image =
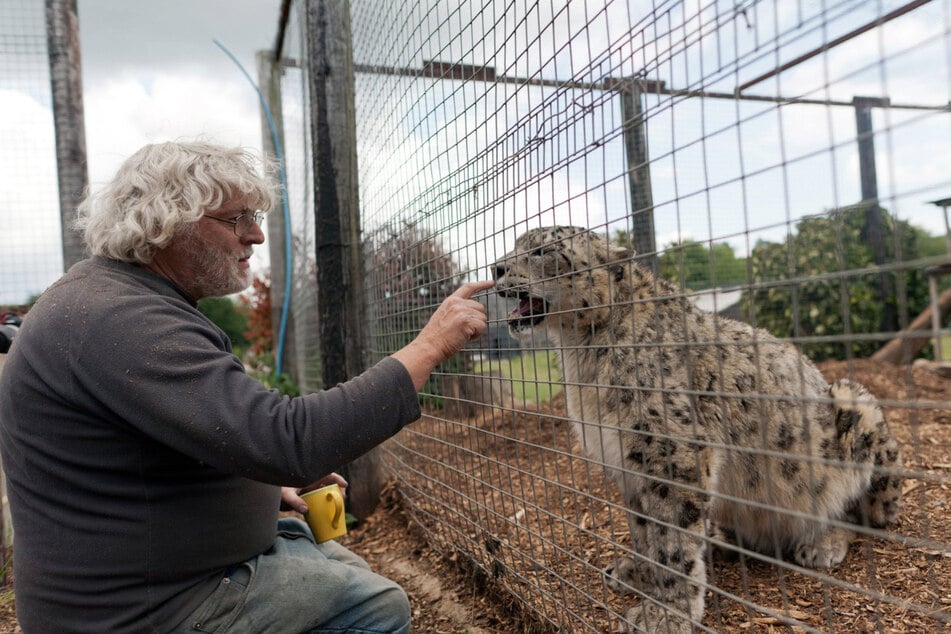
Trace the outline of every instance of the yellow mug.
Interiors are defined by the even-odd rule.
[[[316,542],[321,543],[345,535],[347,530],[344,508],[344,500],[342,491],[338,484],[332,484],[301,495],[308,507],[305,518],[314,535]]]

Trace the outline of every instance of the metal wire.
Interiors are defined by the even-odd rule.
[[[901,523],[884,528],[857,526],[835,516],[826,524],[859,533],[842,564],[825,571],[803,567],[775,548],[766,552],[656,518],[651,509],[630,509],[604,472],[609,467],[584,450],[574,428],[612,432],[610,395],[620,386],[565,378],[562,360],[592,354],[584,345],[555,343],[543,323],[533,340],[519,345],[506,334],[511,302],[488,293],[489,334],[436,372],[421,394],[426,414],[387,445],[388,461],[407,509],[435,547],[512,596],[541,630],[609,632],[649,604],[681,613],[646,587],[624,598],[606,588],[602,569],[623,554],[682,580],[683,570],[633,549],[627,523],[633,518],[735,555],[739,562],[709,561],[700,631],[740,632],[790,624],[802,631],[930,631],[948,626],[951,599],[941,580],[951,575],[951,528],[940,510],[951,498],[949,392],[933,374],[927,331],[904,330],[929,301],[921,271],[947,260],[941,219],[925,201],[947,197],[951,182],[938,157],[951,156],[951,10],[945,2],[652,2],[452,2],[395,3],[353,0],[351,14],[361,211],[371,323],[370,360],[385,357],[410,339],[437,303],[462,280],[490,277],[495,263],[530,227],[579,225],[628,246],[645,213],[654,221],[653,248],[632,258],[680,285],[667,301],[710,305],[724,316],[765,328],[818,363],[827,377],[870,381],[904,453],[904,467],[879,466],[876,474],[901,476],[906,496]],[[752,391],[736,394],[720,384],[639,386],[629,378],[636,398],[743,401],[751,408],[830,406],[828,395],[804,394],[793,399]],[[601,355],[696,355],[730,346],[763,347],[763,334],[731,339],[722,320],[707,337],[664,342],[614,340]],[[654,485],[781,514],[790,521],[814,518],[813,507],[788,508],[780,501],[757,502],[683,481],[669,473],[649,476]],[[778,461],[793,458],[782,447],[696,440],[696,450]],[[863,359],[895,337],[926,359],[917,365],[892,366]],[[869,175],[858,173],[858,139],[874,139],[878,190],[865,197]],[[655,297],[615,301],[582,297],[588,310],[655,311]],[[565,402],[564,391],[584,389],[600,395],[584,421]],[[821,471],[847,466],[839,456],[794,456],[801,468]],[[873,216],[869,208],[885,214],[887,233],[879,243],[857,228]],[[591,258],[540,282],[557,282],[604,269]],[[856,130],[856,111],[869,107],[872,134]],[[897,321],[883,329],[877,310],[893,304]],[[675,439],[661,428],[639,433],[659,443]],[[285,41],[284,49],[307,58],[301,42]],[[548,321],[572,315],[573,308],[552,309]],[[620,471],[642,477],[633,465]],[[642,134],[640,150],[629,135]]]

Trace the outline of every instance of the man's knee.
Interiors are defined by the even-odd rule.
[[[393,583],[374,598],[375,608],[381,625],[385,631],[403,634],[408,633],[410,628],[411,610],[407,593],[398,585]]]

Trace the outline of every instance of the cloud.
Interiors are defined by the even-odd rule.
[[[146,143],[200,137],[206,140],[255,148],[261,147],[261,127],[258,112],[258,98],[251,85],[197,75],[156,74],[147,85],[140,79],[128,77],[100,84],[86,93],[86,123],[91,185],[109,180],[122,161]]]
[[[235,69],[233,63],[212,43],[215,38],[221,40],[255,76],[254,51],[270,49],[274,41],[278,23],[280,0],[165,0],[158,2],[147,0],[83,0],[78,4],[84,75],[87,88],[129,72],[138,76],[161,73],[228,77]]]
[[[0,152],[0,225],[4,226],[0,234],[0,304],[21,303],[45,288],[61,273],[62,261],[52,118],[51,109],[25,93],[7,90],[0,90],[0,135],[9,147],[17,147],[17,152]]]

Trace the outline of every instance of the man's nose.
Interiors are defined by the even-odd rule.
[[[255,222],[254,222],[249,230],[241,238],[241,242],[247,244],[261,244],[265,242],[265,235],[262,226]]]

